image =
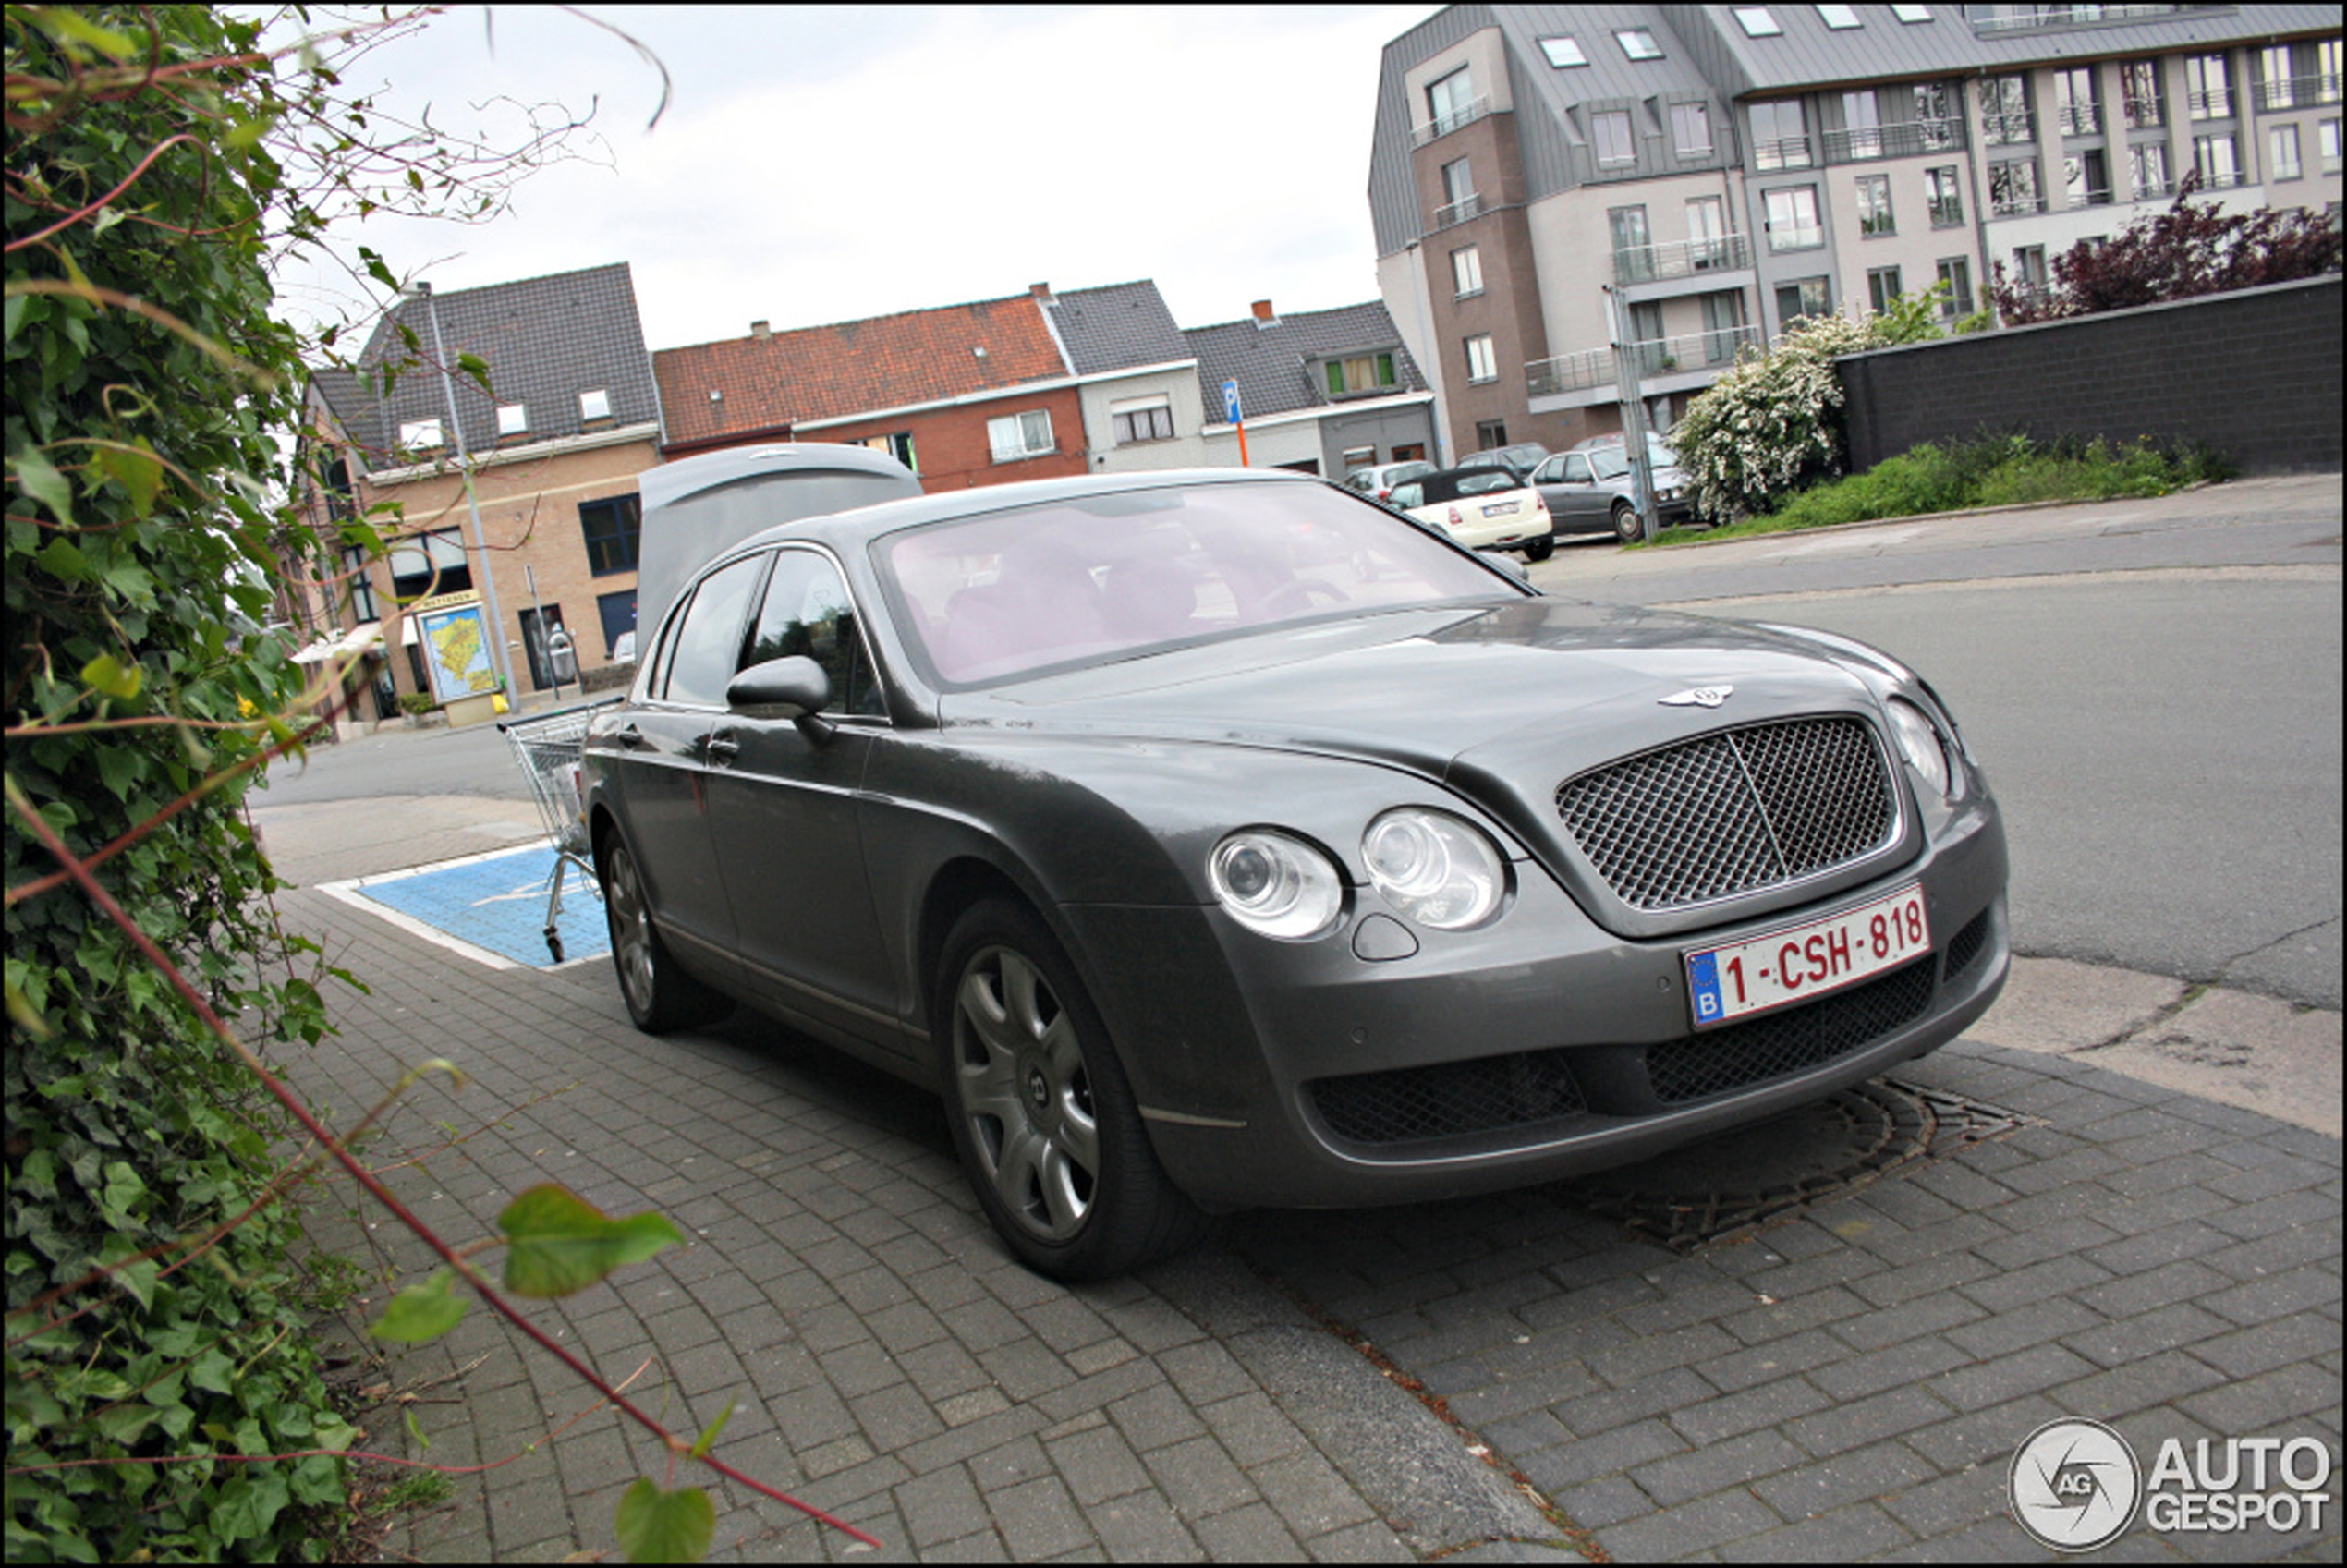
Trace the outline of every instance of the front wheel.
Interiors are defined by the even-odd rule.
[[[614,835],[602,856],[601,873],[613,954],[626,1003],[636,1026],[646,1033],[658,1034],[721,1019],[733,1010],[733,1002],[684,973],[663,943],[652,921],[642,880],[626,844]]]
[[[1641,534],[1639,517],[1635,508],[1626,503],[1616,504],[1612,513],[1613,527],[1618,538],[1624,543],[1637,542]]]
[[[1032,1270],[1064,1281],[1119,1275],[1190,1244],[1204,1228],[1204,1217],[1170,1182],[1160,1166],[1104,1027],[1057,942],[1028,910],[1008,902],[975,906],[956,922],[945,944],[932,1015],[954,1140],[979,1202],[1011,1250]]]

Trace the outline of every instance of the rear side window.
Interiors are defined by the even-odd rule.
[[[1563,476],[1566,482],[1593,482],[1588,459],[1584,456],[1575,455],[1565,458]]]
[[[1416,481],[1394,486],[1388,498],[1390,504],[1398,508],[1405,510],[1425,504],[1424,487]]]
[[[886,711],[863,648],[852,600],[833,562],[811,551],[796,549],[780,552],[743,667],[789,656],[808,656],[823,667],[830,680],[835,710],[850,714],[879,715]]]
[[[760,553],[733,563],[701,580],[676,632],[663,694],[668,702],[723,708],[725,689],[737,666],[751,597],[771,558]]]

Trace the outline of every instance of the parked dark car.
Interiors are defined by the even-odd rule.
[[[1536,469],[1532,480],[1561,534],[1612,531],[1625,542],[1638,539],[1640,530],[1631,464],[1619,442],[1611,444],[1577,449],[1546,458]],[[1669,450],[1657,445],[1649,448],[1658,518],[1662,528],[1684,525],[1694,519],[1685,475],[1672,463],[1662,461]]]
[[[585,745],[588,817],[626,1007],[653,1034],[710,1020],[737,999],[942,1094],[978,1199],[1015,1257],[1067,1279],[1117,1273],[1186,1243],[1212,1211],[1248,1206],[1355,1206],[1456,1197],[1627,1162],[1819,1097],[1941,1045],[1988,1009],[2008,970],[2003,833],[1987,786],[1940,699],[1900,662],[1837,636],[1544,598],[1503,569],[1342,488],[1303,477],[1225,470],[1059,480],[906,500],[776,527],[733,546],[695,574],[647,644],[629,699],[594,720]]]
[[[1537,443],[1518,443],[1469,455],[1459,459],[1455,467],[1461,468],[1493,467],[1503,468],[1519,480],[1528,480],[1533,471],[1549,454],[1546,447]]]

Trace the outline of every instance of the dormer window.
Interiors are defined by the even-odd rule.
[[[1398,385],[1394,355],[1387,351],[1331,359],[1324,363],[1324,375],[1329,395],[1332,397],[1347,397]]]
[[[1749,37],[1756,38],[1781,36],[1782,30],[1769,9],[1763,6],[1734,7],[1733,15],[1742,30]]]
[[[501,439],[527,434],[529,428],[526,404],[515,403],[500,406],[497,410],[498,432]]]
[[[438,417],[403,423],[400,428],[399,447],[404,452],[418,452],[436,450],[445,444],[442,421]]]
[[[1614,35],[1626,56],[1632,60],[1661,59],[1663,53],[1651,30],[1644,29],[1616,30]]]
[[[1541,38],[1539,43],[1550,65],[1558,69],[1588,66],[1586,55],[1575,37],[1567,35]]]
[[[581,392],[579,395],[579,409],[582,421],[590,422],[609,419],[613,417],[610,397],[607,389],[594,389]]]

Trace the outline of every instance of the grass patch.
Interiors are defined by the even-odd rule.
[[[1788,497],[1776,511],[1703,533],[1668,535],[1654,543],[1682,543],[1812,529],[1841,524],[2037,502],[2083,501],[2163,495],[2194,483],[2221,481],[2238,470],[2205,445],[2161,446],[2146,440],[2124,445],[2067,438],[2047,444],[2010,435],[1986,436],[1955,446],[1925,444],[1861,473],[1817,485]]]

